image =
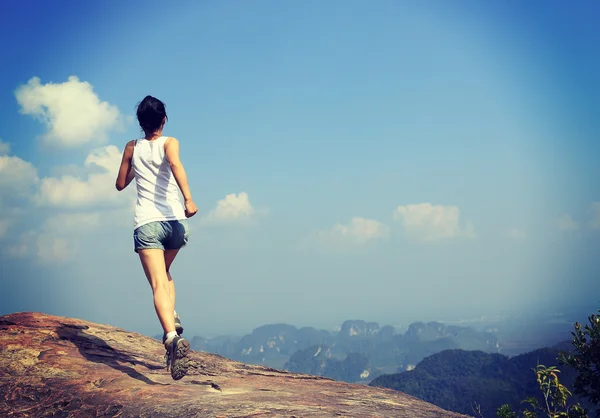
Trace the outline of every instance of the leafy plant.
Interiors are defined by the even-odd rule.
[[[569,366],[576,370],[578,374],[574,383],[574,391],[577,395],[581,395],[586,398],[592,403],[598,406],[597,412],[600,416],[600,316],[593,314],[587,318],[589,323],[582,328],[581,323],[575,323],[575,330],[572,334],[574,338],[573,342],[574,350],[568,353],[564,352],[559,352],[559,361],[564,364]]]
[[[543,365],[538,365],[533,370],[535,371],[538,383],[543,396],[543,402],[542,406],[536,397],[530,397],[521,402],[529,405],[533,409],[526,409],[523,413],[524,418],[538,418],[538,414],[552,418],[588,418],[586,411],[578,404],[567,406],[567,400],[572,394],[567,387],[560,383],[559,378],[560,371],[555,366],[547,367]],[[516,418],[516,413],[512,411],[510,405],[506,404],[497,409],[496,416],[500,418]]]
[[[504,404],[497,410],[496,415],[499,418],[517,418],[517,414],[514,412],[509,404]]]

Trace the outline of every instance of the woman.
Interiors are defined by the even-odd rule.
[[[163,136],[162,131],[167,119],[164,103],[151,96],[146,96],[139,104],[137,110],[137,119],[145,137],[128,142],[124,150],[115,188],[121,192],[135,177],[137,189],[137,200],[134,217],[134,251],[138,254],[146,276],[152,288],[155,309],[164,332],[163,341],[166,350],[167,366],[170,370],[173,379],[180,380],[187,372],[187,362],[185,358],[189,349],[189,342],[181,336],[183,329],[175,308],[175,286],[169,270],[179,250],[186,245],[189,237],[189,228],[187,218],[194,216],[198,210],[192,199],[185,171],[179,157],[179,143],[175,138]],[[179,191],[184,196],[182,203]]]

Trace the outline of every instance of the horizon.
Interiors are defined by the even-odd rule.
[[[465,319],[485,316],[534,315],[560,311],[593,313],[600,304],[600,164],[600,120],[594,111],[600,108],[599,3],[582,2],[575,6],[556,1],[523,4],[383,2],[372,5],[358,2],[283,4],[271,1],[254,4],[184,2],[168,7],[154,0],[141,10],[132,4],[101,5],[67,0],[57,4],[9,1],[3,4],[0,19],[6,63],[0,85],[0,285],[0,314],[35,311],[105,323],[147,335],[162,333],[152,302],[152,294],[132,245],[135,184],[118,193],[113,185],[125,143],[140,136],[134,106],[148,93],[164,101],[169,119],[163,133],[180,139],[182,159],[199,213],[190,219],[191,237],[172,267],[182,325],[197,335],[236,332],[248,333],[263,324],[280,323],[324,329],[354,317],[383,325],[429,318]],[[147,30],[159,9],[161,28]]]

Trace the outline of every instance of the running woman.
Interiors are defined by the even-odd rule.
[[[168,119],[164,103],[158,99],[148,95],[137,106],[137,118],[145,137],[129,141],[124,150],[116,182],[117,191],[123,191],[135,178],[137,189],[137,199],[134,216],[134,229],[133,233],[134,251],[138,254],[145,274],[152,289],[155,310],[163,330],[163,341],[166,351],[167,366],[174,380],[178,380],[185,376],[188,366],[186,356],[190,346],[189,342],[181,336],[183,328],[175,307],[175,289],[174,282],[169,270],[179,250],[187,244],[189,237],[188,219],[196,214],[198,209],[193,201],[184,167],[180,159],[178,139],[162,135],[163,127]]]

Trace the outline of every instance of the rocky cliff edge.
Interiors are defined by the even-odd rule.
[[[428,403],[396,391],[335,381],[325,378],[282,371],[255,365],[247,365],[209,353],[190,351],[191,369],[183,379],[174,382],[165,368],[164,349],[160,341],[134,332],[81,320],[38,313],[26,312],[0,316],[0,416],[5,417],[219,417],[297,417],[409,417],[413,418],[438,417],[459,418],[465,415],[448,412]]]

